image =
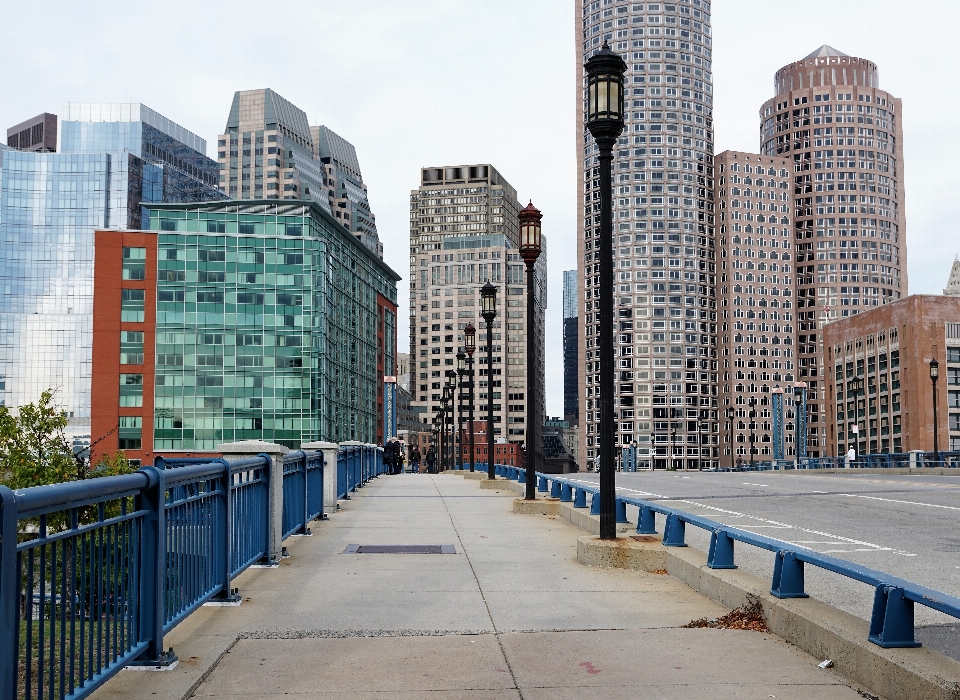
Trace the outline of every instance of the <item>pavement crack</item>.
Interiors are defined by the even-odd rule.
[[[489,618],[494,635],[511,678],[513,685],[520,699],[524,700],[523,691],[520,687],[515,672],[506,652],[506,649],[501,638],[501,633],[496,624],[490,606],[478,577],[472,561],[453,518],[446,499],[439,489],[435,478],[431,477],[432,484],[440,497],[458,542],[475,580]]]

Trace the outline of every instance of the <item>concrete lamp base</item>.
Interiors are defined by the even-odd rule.
[[[646,571],[662,571],[666,569],[666,551],[659,537],[645,537],[645,541],[638,541],[630,537],[618,537],[613,540],[602,540],[597,537],[578,537],[577,544],[577,558],[580,563],[592,566],[618,568]]]

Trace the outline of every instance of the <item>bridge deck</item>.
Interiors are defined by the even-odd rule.
[[[393,698],[504,698],[575,698],[601,690],[605,697],[710,698],[714,697],[855,699],[860,697],[841,677],[768,634],[740,631],[678,628],[694,618],[720,616],[726,610],[670,577],[632,571],[584,567],[576,561],[576,540],[584,533],[563,521],[512,513],[513,493],[481,490],[476,482],[445,474],[383,476],[358,492],[329,521],[313,523],[313,536],[287,541],[290,555],[277,570],[250,570],[236,581],[245,602],[236,608],[202,608],[166,638],[182,661],[176,669],[164,673],[123,672],[95,694],[96,699],[131,697],[173,698],[214,697]],[[454,545],[456,554],[343,554],[349,545]]]

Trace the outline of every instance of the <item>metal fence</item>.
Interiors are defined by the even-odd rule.
[[[656,513],[664,517],[663,544],[668,547],[685,547],[685,526],[689,524],[712,533],[706,566],[715,569],[735,569],[734,542],[739,542],[774,552],[774,567],[770,593],[777,598],[808,597],[804,589],[804,565],[809,564],[874,587],[874,601],[868,637],[871,642],[885,648],[921,646],[914,638],[914,605],[919,604],[960,619],[960,599],[877,570],[771,538],[763,536],[653,502],[630,496],[618,496],[616,500],[617,522],[627,523],[627,504],[638,508],[636,533],[642,535],[657,534]],[[587,494],[591,495],[591,513],[599,514],[599,487],[548,474],[538,473],[538,491],[550,493],[564,502],[572,502],[574,508],[587,508]],[[523,481],[523,469],[497,466],[498,473],[506,478]]]
[[[276,479],[269,456],[263,455],[228,462],[222,459],[155,459],[155,465],[131,474],[10,491],[0,485],[0,698],[83,698],[128,664],[159,666],[176,660],[163,650],[163,636],[199,607],[209,601],[239,602],[232,580],[255,562],[270,563],[272,544],[271,479]],[[299,452],[289,454],[282,461],[282,481],[273,485],[282,489],[282,536],[307,532],[308,523],[323,516],[324,458],[321,452]],[[382,449],[366,445],[345,447],[336,464],[337,492],[345,494],[384,472]]]
[[[775,460],[755,461],[752,467],[749,463],[728,467],[722,467],[716,470],[725,472],[736,471],[807,470],[845,468],[960,468],[960,451],[947,451],[931,452],[916,451],[904,453],[859,454],[854,460],[847,460],[844,456],[813,457],[796,460]]]

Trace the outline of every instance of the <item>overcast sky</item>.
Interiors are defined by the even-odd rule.
[[[212,157],[236,90],[270,87],[307,112],[311,124],[325,124],[355,144],[388,263],[405,278],[408,274],[408,197],[424,166],[492,163],[517,190],[524,205],[529,198],[544,212],[543,231],[549,238],[549,305],[547,319],[547,411],[562,415],[561,291],[563,270],[576,268],[575,36],[574,0],[298,1],[123,0],[119,2],[76,0],[0,0],[0,16],[7,19],[0,48],[0,124],[4,129],[43,111],[56,112],[59,101],[141,102],[206,139]],[[772,95],[773,72],[824,44],[879,64],[881,87],[903,99],[907,232],[911,293],[940,293],[959,247],[950,215],[957,168],[948,166],[949,152],[957,153],[958,129],[948,127],[950,113],[960,113],[958,91],[938,83],[940,75],[953,75],[960,64],[960,45],[950,33],[960,17],[960,1],[716,0],[713,6],[716,150],[758,150],[758,107]],[[407,281],[401,282],[399,351],[407,350]]]

